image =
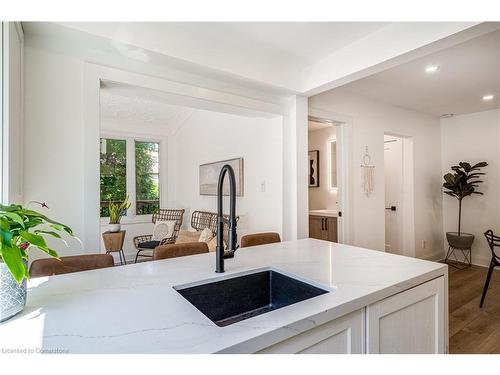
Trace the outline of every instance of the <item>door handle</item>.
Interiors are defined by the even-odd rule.
[[[328,231],[328,218],[325,218],[325,230]]]
[[[323,232],[324,228],[324,218],[322,218],[321,221],[321,229]]]
[[[392,206],[388,207],[385,207],[386,210],[396,211],[397,210],[396,206]]]

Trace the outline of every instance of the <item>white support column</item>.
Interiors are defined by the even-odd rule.
[[[302,96],[294,96],[290,98],[287,108],[287,112],[283,120],[283,239],[288,240],[300,238],[304,238],[308,236],[308,188],[307,179],[308,175],[307,168],[308,135],[307,130],[308,106],[308,101],[306,97]]]
[[[100,156],[99,150],[100,130],[100,82],[98,73],[95,65],[86,64],[84,74],[84,163],[83,167],[84,171],[84,194],[83,217],[83,236],[82,240],[85,251],[94,252],[100,248],[100,190],[99,186]]]

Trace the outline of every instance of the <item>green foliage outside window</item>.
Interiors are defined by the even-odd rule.
[[[126,188],[126,140],[104,139],[101,139],[100,168],[100,183],[101,217],[109,217],[109,202],[123,202],[127,195]]]
[[[137,215],[154,213],[159,209],[159,160],[159,143],[151,142],[135,141],[135,148],[136,172],[136,209]]]
[[[124,201],[128,194],[126,190],[127,183],[126,178],[126,167],[127,163],[126,146],[126,140],[106,139],[102,137],[101,142],[100,165],[100,198],[101,202],[100,217],[109,217],[109,202],[120,203]],[[136,184],[136,215],[155,213],[159,208],[159,143],[153,142],[135,141],[135,152],[136,168],[135,172]]]

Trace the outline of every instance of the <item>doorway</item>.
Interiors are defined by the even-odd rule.
[[[308,166],[309,176],[308,180],[309,226],[309,237],[324,240],[343,243],[346,239],[344,233],[342,202],[342,196],[344,176],[343,177],[342,123],[331,119],[313,116],[309,116],[308,123]]]
[[[384,136],[384,176],[385,198],[385,251],[391,253],[400,255],[415,256],[414,232],[413,173],[413,141],[411,137],[407,137],[385,133]]]

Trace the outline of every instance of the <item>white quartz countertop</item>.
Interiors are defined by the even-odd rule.
[[[329,209],[319,209],[317,210],[310,210],[309,213],[310,215],[317,216],[334,217],[338,217],[338,211]]]
[[[0,325],[0,348],[67,351],[71,353],[186,353],[253,352],[389,296],[447,273],[447,265],[313,239],[306,239],[237,250],[235,259],[226,260],[226,273],[221,276],[214,272],[216,254],[212,253],[42,278],[32,279],[29,283],[28,301],[24,312]],[[224,327],[218,327],[181,296],[173,287],[206,279],[225,277],[266,266],[330,290],[326,294]]]

